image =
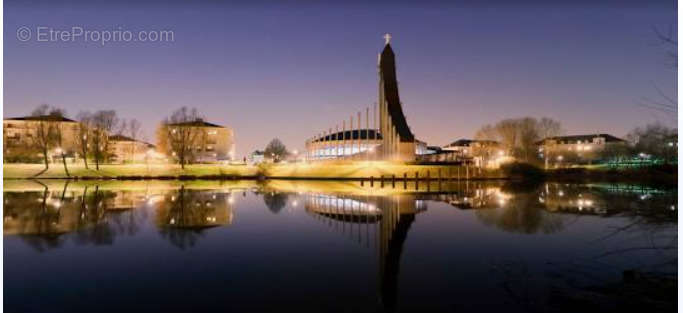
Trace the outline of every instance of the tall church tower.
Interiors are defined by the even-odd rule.
[[[408,125],[403,113],[399,96],[396,76],[395,55],[389,43],[391,36],[387,33],[385,36],[385,46],[379,57],[378,67],[379,73],[379,94],[378,109],[380,117],[380,132],[382,136],[381,154],[383,159],[387,160],[408,161],[415,161],[415,138]]]

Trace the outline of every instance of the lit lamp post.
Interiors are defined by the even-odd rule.
[[[61,147],[59,147],[55,149],[55,152],[56,154],[61,156],[63,151]],[[54,160],[53,161],[54,163]]]
[[[562,162],[563,158],[562,154],[561,156],[560,154],[557,158],[558,162]]]
[[[147,168],[147,174],[149,175],[150,166],[149,165],[149,159],[152,155],[153,154],[153,150],[152,149],[148,149],[145,155],[145,160]]]
[[[646,159],[647,155],[644,153],[642,152],[638,154],[640,161],[640,166],[642,166],[645,159]]]

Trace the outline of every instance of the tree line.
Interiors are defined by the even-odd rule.
[[[482,126],[476,133],[475,138],[480,144],[472,150],[474,155],[485,158],[491,156],[491,151],[495,148],[502,148],[506,154],[520,161],[533,164],[542,161],[538,152],[539,144],[543,139],[564,135],[565,132],[560,121],[545,117],[539,119],[531,117],[524,117],[520,118],[510,118],[501,120],[496,123]],[[677,129],[668,127],[659,123],[655,123],[640,127],[636,127],[625,136],[626,144],[620,145],[605,145],[604,149],[594,152],[591,157],[607,161],[625,161],[629,159],[646,157],[650,159],[658,160],[668,163],[676,161],[677,145]],[[565,155],[566,162],[578,161],[581,157],[577,155]]]
[[[115,110],[101,110],[93,112],[83,111],[78,114],[74,125],[64,122],[66,118],[66,110],[44,104],[39,106],[31,112],[29,120],[31,124],[32,131],[25,141],[21,142],[18,148],[23,152],[18,154],[17,159],[28,158],[38,151],[44,164],[44,170],[49,169],[49,160],[53,151],[61,157],[65,172],[69,175],[66,159],[69,154],[73,154],[75,160],[77,154],[81,158],[86,169],[89,169],[89,160],[94,162],[96,171],[100,169],[100,165],[108,160],[111,156],[109,152],[110,142],[109,138],[110,134],[126,135],[136,141],[140,136],[141,123],[135,119],[128,120],[120,119]],[[73,151],[67,151],[65,144],[67,140],[73,142]],[[74,127],[69,132],[68,127]]]

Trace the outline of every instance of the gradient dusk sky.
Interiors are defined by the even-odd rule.
[[[584,1],[551,5],[544,2],[523,2],[517,7],[501,1],[470,2],[457,6],[432,1],[422,6],[405,2],[364,4],[327,5],[316,2],[259,2],[249,5],[203,1],[106,4],[102,1],[55,4],[48,1],[5,1],[4,30],[4,117],[24,116],[41,102],[65,108],[72,118],[81,110],[115,109],[122,118],[138,118],[149,141],[154,142],[154,128],[167,114],[182,106],[195,107],[211,122],[234,128],[236,136],[237,156],[242,157],[257,148],[263,148],[271,138],[278,137],[291,149],[302,149],[306,138],[330,128],[377,101],[377,55],[384,46],[383,33],[391,33],[397,60],[399,86],[405,114],[416,137],[433,145],[444,145],[457,139],[472,137],[479,127],[506,117],[547,116],[561,121],[567,134],[607,132],[621,137],[634,127],[657,121],[673,126],[678,122],[673,114],[665,114],[637,105],[645,98],[660,99],[655,85],[668,95],[676,97],[676,70],[670,66],[666,47],[660,44],[652,28],[675,29],[677,18],[674,1]],[[173,30],[174,42],[111,42],[103,46],[92,42],[24,42],[17,40],[17,29],[24,26],[34,30],[40,26],[69,31],[74,25],[87,30]]]

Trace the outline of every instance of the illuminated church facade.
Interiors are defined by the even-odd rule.
[[[351,115],[347,129],[345,119],[340,130],[339,125],[306,141],[307,158],[311,160],[332,159],[387,160],[396,161],[414,161],[420,152],[425,150],[422,143],[416,140],[404,116],[398,89],[395,55],[390,43],[391,36],[386,33],[384,48],[378,59],[378,71],[379,77],[378,100],[370,118],[370,108],[366,108],[365,119],[362,113],[358,112],[357,116]]]

